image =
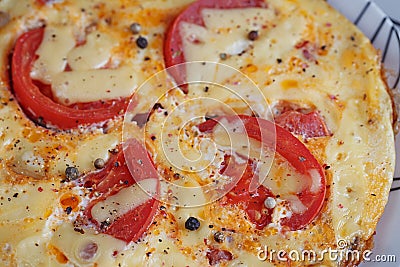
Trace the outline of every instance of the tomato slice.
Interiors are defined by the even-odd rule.
[[[318,112],[314,111],[304,114],[300,112],[293,110],[289,111],[285,112],[279,116],[274,119],[276,124],[277,124],[296,135],[301,135],[305,138],[322,137],[331,135],[323,119]]]
[[[254,117],[243,115],[238,116],[222,116],[202,123],[198,127],[201,132],[211,132],[218,123],[222,120],[226,120],[234,125],[238,125],[238,121],[242,123],[249,137],[258,141],[269,148],[274,149],[294,167],[298,173],[302,174],[309,180],[304,184],[308,185],[300,192],[295,195],[306,209],[298,212],[289,205],[291,209],[291,216],[281,220],[281,224],[288,227],[292,230],[297,230],[306,226],[317,216],[323,205],[326,192],[326,180],[323,168],[305,145],[288,131],[270,121]],[[262,214],[264,201],[269,196],[274,196],[264,185],[259,185],[256,192],[249,192],[250,181],[254,175],[251,161],[249,160],[246,169],[239,182],[235,186],[233,190],[238,197],[232,201],[245,203],[250,219],[252,216],[248,211],[248,207]],[[264,227],[268,222],[266,215],[263,222],[253,220],[258,228]],[[230,193],[227,193],[228,198],[232,198]]]
[[[159,202],[154,196],[150,198],[146,201],[117,218],[110,223],[96,221],[91,211],[95,205],[119,193],[122,189],[127,188],[147,179],[153,179],[158,177],[157,172],[144,147],[135,139],[128,140],[124,151],[120,148],[118,153],[112,156],[106,165],[102,170],[89,174],[84,179],[84,186],[92,189],[91,197],[94,198],[89,204],[83,214],[97,226],[99,231],[127,242],[136,241],[141,237],[151,224],[154,218]],[[159,180],[157,180],[154,190],[157,195],[160,190]],[[100,196],[95,198],[98,194]]]
[[[266,187],[262,185],[258,186],[255,190],[250,191],[251,185],[250,185],[255,174],[254,172],[255,168],[253,161],[249,159],[244,163],[240,164],[234,159],[232,155],[225,155],[223,166],[219,173],[232,177],[238,177],[239,179],[237,183],[227,195],[223,203],[236,204],[240,203],[245,210],[250,221],[254,223],[256,228],[260,230],[272,222],[272,218],[273,208],[267,208],[264,204],[265,200],[269,197],[275,198],[275,195]]]
[[[264,0],[199,0],[190,5],[182,12],[178,15],[170,26],[167,32],[164,48],[164,55],[166,68],[186,62],[183,49],[183,44],[180,32],[180,25],[182,22],[186,22],[203,26],[205,25],[201,16],[201,10],[205,8],[224,9],[239,8],[262,7],[266,7],[266,4]],[[173,69],[174,71],[170,73],[175,79],[179,85],[186,84],[186,74],[181,72],[182,70]],[[187,94],[187,88],[183,87],[182,90]]]
[[[40,125],[51,126],[55,126],[61,129],[71,129],[83,124],[90,124],[102,122],[106,120],[111,119],[123,113],[126,109],[129,102],[128,98],[113,99],[112,101],[87,103],[68,107],[55,102],[38,87],[38,84],[33,81],[30,75],[32,65],[36,58],[36,52],[42,41],[44,33],[44,28],[37,28],[29,31],[23,34],[17,39],[12,57],[12,74],[13,88],[16,98],[24,111],[29,118]]]

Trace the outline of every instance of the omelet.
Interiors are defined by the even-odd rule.
[[[359,264],[372,248],[375,229],[387,202],[395,164],[393,123],[396,117],[380,60],[380,54],[357,28],[324,1],[320,0],[150,1],[113,1],[91,0],[83,1],[7,0],[0,3],[0,80],[0,256],[2,266],[354,266]]]

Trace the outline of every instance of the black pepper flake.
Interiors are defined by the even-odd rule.
[[[100,228],[103,229],[107,228],[111,224],[109,220],[104,220],[106,221],[102,221],[100,224]]]
[[[282,59],[281,58],[277,58],[276,60],[278,64],[282,63]]]
[[[19,197],[18,196],[18,193],[16,193],[12,196],[15,198]]]
[[[330,165],[325,165],[324,168],[325,170],[329,170],[330,169]]]
[[[219,243],[223,243],[225,239],[225,236],[223,232],[218,231],[214,233],[214,240]]]
[[[207,92],[209,91],[209,87],[207,85],[204,89],[204,92],[208,93]]]
[[[151,136],[151,140],[153,141],[156,140],[156,136]]]
[[[136,40],[136,44],[139,48],[144,49],[148,46],[148,42],[147,39],[141,36],[138,36],[140,37]]]
[[[69,215],[72,211],[72,207],[68,206],[65,210],[66,214],[68,214]]]
[[[161,109],[165,109],[164,108],[161,103],[155,103],[153,107],[153,110]]]
[[[84,234],[85,233],[83,229],[75,227],[74,230],[76,232],[80,232],[78,233]]]
[[[186,220],[185,224],[185,228],[191,231],[194,231],[200,228],[200,223],[198,219],[194,217],[190,217]]]
[[[105,161],[101,158],[97,158],[94,162],[94,167],[97,169],[102,169],[105,165]]]
[[[253,30],[249,32],[248,35],[248,39],[252,41],[256,41],[254,40],[258,39],[258,31],[254,30]]]
[[[79,176],[79,172],[77,168],[76,167],[72,167],[70,166],[66,168],[65,173],[66,178],[68,181],[72,180],[76,180]]]

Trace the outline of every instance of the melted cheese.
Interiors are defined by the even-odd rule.
[[[71,263],[80,266],[92,266],[97,261],[99,266],[111,266],[115,264],[116,258],[113,256],[115,251],[119,252],[125,250],[126,245],[125,242],[118,240],[107,235],[101,234],[87,233],[83,236],[79,233],[74,231],[72,226],[65,224],[58,228],[51,239],[50,244],[52,245],[62,252]],[[97,243],[98,249],[92,259],[84,259],[80,257],[81,253],[80,253],[84,247],[89,242]]]
[[[54,27],[50,26],[51,27],[46,27],[44,34],[42,43],[36,51],[38,58],[34,63],[31,73],[32,78],[42,81],[44,83],[51,83],[54,75],[63,71],[67,64],[67,57],[68,53],[75,45],[75,41],[71,27],[65,26]]]
[[[98,222],[102,222],[109,219],[111,223],[117,218],[119,218],[129,211],[141,205],[150,200],[152,195],[155,195],[156,190],[157,180],[155,179],[148,179],[141,181],[132,186],[125,188],[121,190],[116,194],[111,196],[104,200],[99,202],[93,207],[91,212],[94,219]]]
[[[25,239],[19,243],[16,249],[16,254],[18,265],[23,266],[31,267],[38,266],[44,266],[57,265],[57,261],[55,259],[48,256],[47,245],[48,240],[41,235],[35,235],[37,236],[32,236]],[[32,257],[33,254],[36,257]]]
[[[75,47],[68,52],[67,59],[68,64],[72,70],[82,70],[97,69],[103,67],[110,59],[111,52],[114,44],[111,37],[106,34],[99,31],[93,31],[88,34],[86,38],[86,42],[82,45]]]
[[[54,27],[50,26],[45,28],[43,40],[37,51],[38,58],[34,63],[31,74],[32,78],[39,80],[46,84],[51,84],[52,94],[59,102],[65,105],[69,105],[79,102],[89,102],[101,100],[115,99],[121,97],[126,97],[130,96],[138,85],[138,81],[133,68],[126,66],[113,69],[98,69],[105,66],[111,59],[111,54],[112,50],[115,45],[110,36],[99,31],[94,31],[88,34],[83,45],[77,46],[73,33],[73,28],[70,26],[60,26]],[[67,65],[73,70],[69,71],[64,71]]]
[[[137,86],[137,82],[134,76],[131,68],[123,67],[116,69],[84,70],[59,73],[53,76],[52,87],[53,94],[62,104],[71,104],[79,102],[89,102],[101,100],[113,99],[121,97],[129,97]]]

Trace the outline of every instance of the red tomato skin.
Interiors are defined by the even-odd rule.
[[[319,213],[323,206],[326,192],[326,180],[324,171],[321,165],[302,142],[301,142],[292,134],[288,131],[270,121],[244,115],[236,115],[234,116],[223,116],[209,120],[197,126],[201,132],[211,132],[218,123],[219,120],[224,119],[230,122],[241,120],[249,137],[261,142],[268,147],[274,149],[282,156],[300,173],[305,175],[311,179],[310,170],[316,170],[320,176],[319,187],[316,192],[311,192],[309,187],[302,192],[296,195],[308,209],[302,213],[292,213],[291,217],[284,218],[281,222],[282,226],[286,226],[291,230],[298,230],[307,226]],[[241,179],[249,180],[251,176],[247,170],[243,175]],[[259,229],[262,225],[256,225]]]
[[[201,10],[205,8],[223,9],[256,7],[263,8],[268,7],[264,0],[199,0],[190,5],[177,16],[167,31],[164,44],[164,55],[165,63],[167,68],[175,65],[184,63],[186,60],[183,51],[183,45],[179,27],[181,22],[183,21],[199,25],[204,26],[203,20],[200,14]],[[186,84],[186,74],[176,68],[176,70],[172,69],[170,73],[175,79],[180,86]],[[181,86],[182,90],[187,94],[187,87]]]
[[[36,85],[30,76],[31,67],[36,57],[35,53],[42,41],[44,33],[44,28],[37,28],[24,33],[17,39],[12,57],[12,70],[13,90],[17,100],[28,117],[40,125],[45,126],[53,126],[63,130],[75,128],[80,125],[87,124],[100,123],[120,115],[125,111],[130,99],[125,98],[117,99],[107,102],[107,105],[99,108],[97,103],[95,108],[81,110],[74,107],[68,107],[57,103],[41,92],[40,88]],[[87,103],[86,107],[91,104]]]
[[[330,132],[327,127],[323,118],[319,114],[316,110],[306,114],[296,111],[292,110],[283,113],[275,118],[275,123],[279,125],[290,132],[296,135],[300,135],[306,138],[322,137],[326,136],[330,136]]]
[[[231,204],[235,205],[240,204],[241,206],[246,212],[251,222],[255,225],[256,229],[260,230],[272,222],[272,217],[273,209],[269,209],[264,206],[264,201],[269,197],[275,197],[273,193],[265,186],[257,184],[256,189],[250,192],[249,188],[254,187],[250,184],[254,182],[255,178],[258,180],[254,172],[255,166],[251,160],[247,160],[247,162],[242,164],[237,163],[233,156],[226,155],[224,158],[223,167],[220,171],[220,173],[234,178],[235,185],[226,196],[222,204]]]
[[[84,211],[84,215],[97,226],[98,230],[128,243],[137,241],[142,236],[152,223],[159,205],[159,201],[153,197],[138,207],[126,213],[115,221],[110,225],[106,227],[102,226],[102,222],[98,222],[93,219],[91,212],[92,208],[98,203],[106,199],[110,196],[116,194],[122,189],[133,185],[139,181],[150,178],[158,178],[157,173],[144,147],[136,139],[132,139],[127,141],[124,152],[121,148],[118,153],[114,155],[110,159],[104,168],[88,175],[84,178],[85,182],[85,186],[93,188],[91,197],[99,193],[101,196],[91,201]],[[132,177],[128,164],[125,158],[131,159],[132,165],[135,161],[142,169],[138,172],[134,170],[133,173],[136,177]],[[157,185],[157,194],[159,193],[160,187],[159,182]],[[134,159],[129,157],[135,153]],[[137,163],[140,158],[141,164]]]

